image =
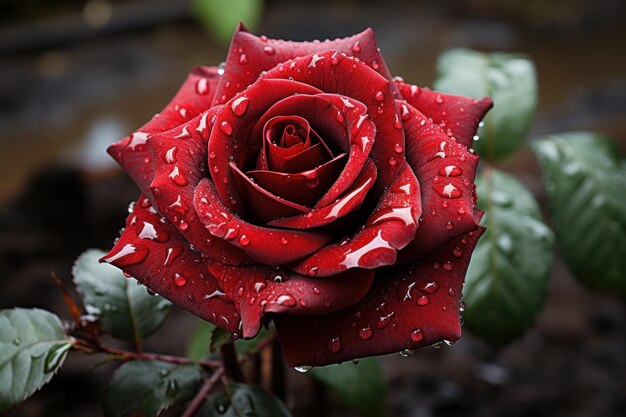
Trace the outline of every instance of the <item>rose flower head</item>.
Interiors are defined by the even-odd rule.
[[[493,102],[488,97],[481,100],[435,92],[391,77],[371,29],[346,38],[320,42],[295,42],[257,37],[241,25],[234,34],[225,64],[215,67],[195,67],[171,102],[158,114],[132,134],[111,145],[108,150],[142,190],[117,243],[101,260],[112,264],[177,305],[241,338],[253,338],[265,322],[273,319],[288,365],[320,365],[420,347],[444,340],[454,341],[460,337],[459,311],[463,281],[473,249],[483,230],[479,225],[474,180],[478,158],[470,149],[478,124]]]

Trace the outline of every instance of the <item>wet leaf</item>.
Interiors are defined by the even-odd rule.
[[[258,387],[242,384],[231,384],[229,391],[224,392],[210,398],[196,415],[196,417],[289,417],[292,416],[285,405],[276,397],[273,394]]]
[[[478,99],[488,95],[494,100],[494,107],[488,112],[478,133],[479,140],[475,142],[475,147],[479,155],[490,161],[503,159],[521,146],[534,116],[537,99],[537,81],[533,62],[524,55],[512,53],[483,53],[467,49],[451,49],[439,57],[437,68],[437,74],[433,89],[443,92],[468,96]]]
[[[572,132],[547,137],[533,143],[533,147],[543,166],[544,172],[544,182],[551,222],[555,231],[560,252],[580,282],[592,289],[626,293],[626,161],[620,159],[613,143],[606,137],[588,132]]]
[[[98,316],[103,330],[111,333],[114,337],[135,342],[137,344],[152,334],[159,328],[166,318],[171,305],[168,301],[159,296],[148,294],[145,287],[141,285],[133,278],[125,278],[120,270],[110,265],[98,263],[98,259],[106,253],[98,250],[87,250],[76,261],[73,268],[74,280],[83,299],[87,313]]]
[[[313,368],[308,374],[321,382],[334,392],[345,405],[354,410],[364,417],[377,417],[385,415],[387,386],[385,378],[382,374],[378,360],[373,357],[361,359],[358,364],[346,363]]]
[[[66,335],[62,324],[57,316],[44,310],[15,308],[0,311],[0,415],[3,415],[24,401],[52,379],[57,370],[61,367],[72,344],[70,338]]]
[[[158,361],[131,361],[117,369],[110,382],[105,401],[105,413],[107,417],[120,417],[141,416],[146,417],[157,416],[164,411],[172,407],[181,405],[192,399],[200,387],[202,376],[200,367],[196,365],[179,365]]]
[[[479,197],[479,208],[486,212],[480,223],[487,228],[477,245],[472,257],[467,274],[463,295],[467,308],[463,314],[466,328],[491,344],[498,347],[522,336],[523,332],[534,323],[543,306],[547,291],[552,262],[553,232],[543,223],[538,205],[528,190],[512,176],[490,168],[478,177],[477,190]]]
[[[195,17],[202,22],[208,32],[217,37],[224,45],[228,45],[231,39],[233,31],[239,22],[242,22],[251,29],[255,28],[261,17],[263,9],[263,0],[228,0],[227,7],[223,0],[192,0],[192,11]]]

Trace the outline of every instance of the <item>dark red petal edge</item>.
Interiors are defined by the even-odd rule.
[[[149,136],[172,129],[195,117],[202,112],[210,108],[216,88],[220,78],[215,67],[196,67],[190,72],[185,81],[169,104],[149,121],[130,135],[110,145],[107,151],[113,157],[135,182],[143,193],[152,201],[152,195],[149,189],[153,174],[153,166],[150,152],[146,144]]]
[[[180,126],[168,131],[154,135],[149,139],[148,143],[155,166],[154,177],[150,185],[150,189],[154,198],[154,203],[160,213],[164,214],[179,230],[192,245],[210,258],[230,264],[241,264],[248,258],[243,252],[219,239],[212,239],[206,231],[203,224],[199,220],[193,205],[194,189],[201,179],[207,176],[207,154],[206,145],[214,116],[219,107],[215,107]]]
[[[470,152],[466,147],[444,133],[442,129],[408,103],[398,101],[399,108],[406,109],[408,115],[403,122],[407,143],[406,157],[409,164],[415,172],[420,183],[423,209],[419,229],[416,234],[414,241],[401,251],[398,258],[399,262],[407,262],[423,256],[446,241],[476,229],[478,225],[478,213],[474,208],[476,201],[474,179],[479,157]]]
[[[402,82],[396,81],[402,95],[406,101],[432,120],[436,124],[440,126],[442,130],[468,148],[472,148],[473,138],[480,122],[488,110],[493,106],[492,98],[486,97],[479,100],[468,97],[443,93],[422,88]]]
[[[313,366],[341,362],[358,358],[396,352],[406,349],[413,349],[445,340],[452,342],[458,340],[461,334],[459,311],[463,282],[473,249],[484,229],[480,228],[468,235],[446,242],[430,254],[410,265],[391,270],[379,270],[370,290],[363,300],[352,307],[334,314],[310,317],[302,317],[279,315],[274,318],[281,345],[289,366],[309,365]]]
[[[232,212],[221,202],[214,186],[209,179],[203,179],[195,189],[194,205],[201,221],[205,226],[210,234],[225,241],[241,250],[254,260],[265,265],[276,266],[287,264],[317,251],[330,241],[331,236],[321,232],[309,232],[266,228],[245,222]]]
[[[418,219],[421,213],[420,192],[420,186],[411,168],[405,163],[401,168],[400,173],[388,188],[362,229],[355,234],[350,240],[327,246],[290,266],[293,271],[304,275],[325,277],[335,275],[348,269],[355,268],[374,269],[384,266],[394,265],[397,257],[397,251],[403,248],[413,240],[416,232]]]
[[[319,280],[263,266],[235,267],[218,264],[209,264],[209,269],[218,280],[228,298],[232,299],[242,319],[243,335],[246,338],[254,337],[258,332],[266,313],[278,313],[302,315],[315,315],[332,313],[351,306],[363,298],[370,287],[374,275],[373,271],[352,270],[331,279]]]
[[[270,39],[253,35],[241,23],[233,36],[224,69],[224,76],[214,100],[215,104],[224,103],[259,78],[263,71],[267,71],[282,62],[299,57],[332,49],[358,58],[388,80],[391,80],[391,76],[378,47],[373,30],[369,28],[362,32],[350,37],[320,42],[298,42]],[[394,84],[393,88],[396,99],[400,97]]]
[[[152,291],[159,294],[184,309],[231,332],[237,331],[239,316],[232,302],[228,299],[206,267],[201,253],[191,249],[189,244],[173,225],[159,216],[144,196],[141,196],[126,220],[126,227],[110,252],[102,258],[100,262],[107,262],[121,269],[127,274],[134,277]]]

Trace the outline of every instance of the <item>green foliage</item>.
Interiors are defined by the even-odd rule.
[[[626,293],[626,161],[619,159],[616,149],[608,138],[589,132],[570,132],[547,137],[533,143],[533,147],[544,168],[544,182],[550,216],[560,252],[580,282],[592,289]]]
[[[525,329],[532,325],[543,306],[548,286],[552,260],[553,233],[542,221],[540,210],[532,195],[513,176],[489,168],[477,179],[477,192],[479,196],[479,208],[486,212],[480,224],[487,227],[474,252],[469,266],[464,289],[464,299],[468,305],[464,315],[466,327],[474,333],[494,346],[501,346],[520,336]]]
[[[98,316],[103,330],[118,338],[131,341],[138,344],[144,339],[152,334],[159,328],[166,318],[171,305],[168,301],[158,296],[152,296],[147,293],[146,288],[142,286],[133,278],[125,278],[120,270],[110,265],[98,263],[98,259],[103,256],[104,252],[97,250],[88,250],[77,259],[73,269],[74,280],[82,297],[88,313]]]
[[[260,388],[243,384],[231,384],[227,391],[212,397],[205,403],[203,407],[196,415],[198,417],[240,417],[244,416],[251,417],[290,417],[291,415],[285,405],[276,397],[272,394]]]
[[[49,382],[57,370],[61,367],[72,344],[70,338],[66,335],[62,324],[56,315],[40,309],[29,309],[15,308],[0,311],[0,415],[3,415],[28,398],[44,385]]]
[[[198,392],[202,379],[201,368],[196,365],[178,365],[159,361],[149,360],[144,361],[137,360],[125,364],[118,368],[110,382],[105,401],[105,413],[107,417],[155,416],[176,405],[180,405],[190,400]]]
[[[520,147],[533,119],[537,100],[537,84],[534,64],[529,58],[519,54],[509,53],[483,53],[466,49],[453,49],[441,55],[438,61],[437,72],[434,88],[443,92],[464,95],[479,99],[489,95],[494,101],[494,108],[489,111],[484,120],[484,124],[478,131],[480,139],[474,144],[478,154],[491,162],[502,159]]]
[[[385,379],[382,374],[378,360],[374,357],[360,359],[359,364],[347,363],[317,367],[311,370],[309,374],[332,390],[345,405],[366,417],[379,417],[385,415],[387,386]]]
[[[228,45],[231,39],[234,29],[239,22],[244,22],[249,28],[254,29],[258,23],[261,17],[263,9],[263,0],[192,0],[192,11],[196,18],[202,22],[208,32],[214,36],[224,44]]]

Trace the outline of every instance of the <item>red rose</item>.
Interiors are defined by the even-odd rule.
[[[272,317],[289,365],[319,365],[408,349],[460,337],[459,306],[464,276],[473,249],[482,231],[475,206],[474,177],[478,158],[469,149],[478,124],[493,102],[438,93],[391,78],[370,29],[349,38],[320,42],[292,42],[255,37],[242,26],[235,33],[224,67],[196,67],[168,106],[140,129],[110,147],[109,152],[135,181],[143,193],[127,219],[125,229],[111,252],[103,258],[181,307],[246,339],[255,336],[263,322]]]

